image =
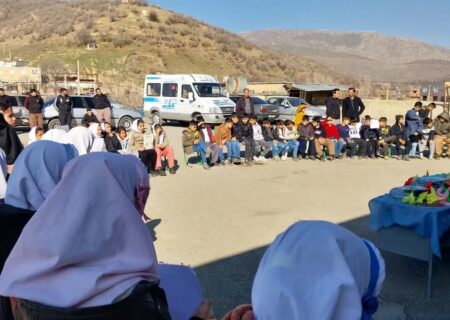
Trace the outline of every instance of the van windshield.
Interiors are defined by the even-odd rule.
[[[193,85],[199,97],[225,97],[225,96],[219,83],[194,83]]]

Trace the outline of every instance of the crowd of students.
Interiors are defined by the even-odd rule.
[[[153,240],[144,222],[149,220],[144,210],[150,190],[150,180],[145,166],[135,155],[106,152],[95,152],[79,155],[81,142],[69,139],[70,144],[43,140],[34,142],[20,153],[9,176],[6,167],[6,156],[0,152],[1,175],[7,179],[6,191],[0,206],[0,318],[4,320],[40,319],[45,320],[65,319],[94,320],[167,320],[172,318],[169,310],[177,307],[174,303],[183,304],[183,300],[168,300],[165,289],[160,285],[161,276]],[[251,294],[251,304],[239,306],[229,312],[223,319],[228,320],[279,319],[370,319],[377,309],[377,298],[385,277],[384,261],[375,246],[341,227],[328,222],[318,221],[303,221],[294,224],[276,238],[267,250],[256,273]],[[210,301],[204,301],[193,314],[190,320],[211,320],[215,318]],[[88,129],[79,126],[77,137],[83,137],[79,133]],[[325,273],[328,277],[325,287],[322,278]]]
[[[259,124],[255,116],[244,113],[239,117],[235,113],[214,131],[202,119],[199,123],[191,121],[182,136],[184,154],[198,153],[206,170],[215,165],[241,164],[240,150],[242,145],[245,150],[245,165],[262,164],[270,158],[276,161],[287,160],[290,156],[294,162],[302,159],[329,161],[346,157],[351,158],[365,159],[372,158],[396,159],[408,161],[412,158],[441,159],[444,155],[444,149],[448,149],[450,142],[450,127],[449,114],[445,112],[441,113],[433,120],[426,113],[424,118],[422,103],[417,101],[412,110],[408,111],[405,116],[397,115],[393,126],[389,126],[387,117],[373,119],[368,115],[364,116],[361,121],[344,116],[339,124],[335,125],[336,119],[330,116],[323,120],[319,117],[310,118],[304,115],[298,122],[298,127],[291,120],[279,121],[273,126],[267,118]],[[212,152],[209,161],[206,157],[208,148]],[[223,151],[227,152],[226,158]]]

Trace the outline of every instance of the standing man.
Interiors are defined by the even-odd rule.
[[[326,103],[326,115],[327,117],[331,117],[333,119],[333,123],[336,125],[340,123],[341,113],[341,103],[340,99],[341,95],[340,90],[336,88],[332,90],[332,96],[327,98]]]
[[[365,109],[365,106],[360,97],[356,96],[356,88],[352,87],[348,89],[348,97],[346,97],[343,101],[342,113],[342,117],[346,117],[349,119],[356,119],[356,123],[360,121],[360,117],[363,113]]]
[[[100,88],[96,88],[96,93],[93,99],[94,109],[95,107],[95,114],[99,122],[101,123],[105,122],[110,123],[111,121],[111,104],[108,98],[105,94],[102,93]]]
[[[15,130],[16,123],[16,119],[14,115],[12,107],[4,104],[0,104],[0,148],[5,152],[6,158],[6,162],[8,166],[8,172],[11,173],[13,168],[14,163],[19,155],[23,149],[23,146]]]
[[[57,97],[56,106],[59,112],[59,117],[60,125],[62,126],[66,126],[71,127],[72,117],[72,112],[71,114],[72,107],[72,103],[73,105],[71,98],[68,93],[67,89],[61,87],[60,91],[60,95]]]
[[[40,95],[39,96],[37,92],[35,89],[31,89],[29,94],[26,98],[24,102],[24,107],[28,110],[29,114],[29,122],[30,128],[37,126],[40,128],[43,128],[43,122],[42,109],[44,105],[44,101]]]
[[[250,90],[246,87],[243,91],[243,95],[236,103],[236,112],[238,117],[241,118],[244,113],[246,113],[249,115],[255,115],[255,111],[254,104],[250,96]]]
[[[7,95],[6,95],[3,88],[0,88],[0,104],[6,105],[8,106],[12,106],[11,99],[12,98]]]

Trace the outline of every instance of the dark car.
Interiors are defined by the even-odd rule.
[[[255,116],[257,117],[258,121],[261,121],[266,118],[270,120],[270,121],[274,121],[278,119],[279,115],[279,106],[270,104],[262,99],[258,97],[251,97],[252,100],[254,104],[255,110]],[[229,98],[234,102],[236,103],[241,97],[242,96],[230,96]]]

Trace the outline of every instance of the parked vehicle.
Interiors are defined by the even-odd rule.
[[[232,114],[235,110],[235,103],[227,98],[218,81],[213,77],[208,75],[192,74],[159,74],[155,75],[147,75],[145,79],[144,96],[144,112],[145,116],[151,118],[153,123],[160,123],[166,120],[184,121],[197,120],[202,116],[207,123],[216,124],[223,123],[224,119]]]
[[[254,104],[255,110],[255,116],[257,117],[258,121],[260,121],[266,118],[272,121],[278,120],[279,118],[280,107],[269,103],[258,97],[251,97],[252,100]],[[230,96],[230,99],[236,103],[241,97],[242,96]]]
[[[26,97],[25,95],[18,95],[16,96],[9,96],[10,100],[16,120],[16,127],[28,127],[29,125],[29,115],[28,110],[25,109],[24,104]]]
[[[304,111],[306,116],[312,117],[319,116],[322,118],[326,118],[326,112],[325,108],[311,105],[304,100],[300,98],[294,97],[288,97],[277,96],[273,97],[268,97],[267,102],[271,104],[280,106],[279,119],[284,120],[290,120],[294,121],[295,117],[296,111],[299,105],[304,104],[306,105],[306,109]]]

